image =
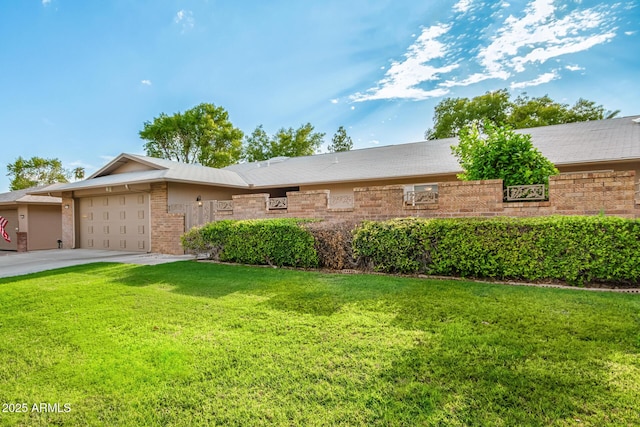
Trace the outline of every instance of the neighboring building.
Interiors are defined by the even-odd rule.
[[[84,181],[51,186],[32,193],[62,197],[63,211],[63,241],[66,248],[94,248],[175,253],[180,251],[179,235],[191,225],[201,223],[203,218],[214,218],[218,210],[221,217],[251,217],[254,208],[272,210],[279,215],[287,205],[285,196],[298,192],[323,195],[332,209],[332,217],[338,217],[353,207],[355,189],[364,187],[403,186],[405,192],[418,191],[456,181],[456,176],[461,170],[449,147],[458,141],[453,138],[292,158],[277,158],[266,161],[245,163],[218,169],[123,153]],[[626,183],[640,173],[640,116],[518,130],[532,135],[533,144],[558,167],[561,173],[605,171],[635,171],[626,175]],[[303,211],[292,209],[290,215]]]
[[[57,197],[41,196],[30,195],[29,193],[39,188],[32,188],[0,194],[0,216],[6,218],[8,222],[5,228],[10,238],[10,243],[0,237],[0,250],[23,251],[30,250],[53,249],[58,247],[58,242],[62,237],[61,206],[61,199]],[[22,239],[21,246],[17,243]]]

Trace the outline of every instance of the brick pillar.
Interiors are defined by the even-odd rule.
[[[74,217],[75,204],[71,192],[66,192],[62,194],[61,214],[62,220],[62,234],[61,238],[62,242],[62,248],[67,249],[75,248]]]
[[[150,204],[150,224],[151,252],[158,253],[179,255],[184,254],[184,250],[181,246],[180,237],[184,232],[185,224],[184,214],[178,214],[168,213],[168,194],[167,183],[151,183]]]
[[[286,195],[288,199],[288,212],[289,216],[300,218],[322,218],[326,217],[328,205],[329,190],[311,190],[313,191],[293,192],[287,192]]]
[[[400,185],[391,185],[387,186],[379,186],[354,188],[354,205],[353,214],[355,218],[371,220],[384,220],[396,217],[404,216],[403,206],[404,202],[404,186]]]
[[[27,232],[17,232],[17,252],[27,252],[28,249],[27,244],[28,246]]]

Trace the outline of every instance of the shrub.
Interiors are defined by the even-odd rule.
[[[428,225],[430,220],[415,218],[405,218],[380,222],[364,221],[354,232],[354,253],[358,259],[359,264],[378,271],[405,273],[413,273],[425,271],[429,262],[428,242],[430,238]]]
[[[356,230],[354,240],[354,254],[378,271],[406,273],[420,273],[488,278],[528,280],[560,280],[572,284],[594,282],[631,285],[640,283],[640,221],[609,217],[542,217],[538,218],[454,219],[407,219],[382,222],[365,222]]]
[[[194,227],[190,230],[181,236],[181,242],[183,247],[187,253],[206,256],[208,259],[219,260],[220,253],[223,249],[226,243],[233,221],[229,220],[215,222],[209,223],[201,227]]]
[[[202,227],[193,229],[183,235],[182,240],[183,247],[190,253],[201,254],[205,253],[211,259],[251,264],[265,264],[281,266],[314,267],[318,265],[317,257],[314,247],[314,239],[310,232],[303,228],[300,224],[308,221],[297,219],[265,219],[263,220],[246,220],[238,221],[228,220],[209,223]]]
[[[502,179],[505,187],[515,185],[542,184],[548,183],[548,177],[559,173],[553,164],[533,145],[529,134],[519,134],[506,127],[498,127],[486,122],[484,128],[486,135],[481,135],[477,125],[467,126],[460,130],[458,146],[451,146],[453,152],[465,172],[457,176],[461,179],[467,181],[473,180]]]
[[[354,258],[352,248],[353,230],[358,223],[354,221],[343,221],[339,222],[314,222],[303,225],[312,235],[314,239],[314,245],[318,258],[319,266],[337,270],[347,269],[356,267],[356,262]]]

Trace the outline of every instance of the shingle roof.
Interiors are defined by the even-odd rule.
[[[271,161],[252,162],[229,166],[224,169],[236,172],[248,182],[260,187],[369,180],[399,178],[420,175],[435,175],[460,171],[460,167],[451,153],[450,145],[455,143],[455,139],[427,142],[422,142],[355,150],[337,153],[330,153],[304,157],[286,158],[275,162]]]
[[[18,190],[0,194],[0,205],[12,205],[20,203],[39,204],[61,204],[61,199],[57,197],[43,196],[35,196],[28,194],[34,191],[45,187],[33,187],[28,189]]]
[[[554,163],[559,166],[571,164],[640,159],[640,116],[627,117],[605,120],[582,122],[518,130],[518,132],[531,134],[533,144],[547,157]]]
[[[459,173],[460,167],[449,148],[457,143],[457,137],[438,140],[426,141],[293,158],[278,158],[265,161],[239,164],[218,169],[132,154],[123,154],[106,165],[86,180],[47,188],[57,192],[107,186],[164,181],[205,184],[237,188],[264,188],[354,181],[377,180]],[[640,115],[613,119],[517,130],[517,132],[530,134],[534,145],[557,166],[585,163],[630,160],[640,160]],[[113,174],[111,173],[128,161],[136,161],[154,169]],[[46,191],[40,190],[36,194],[46,194]]]
[[[460,173],[460,167],[451,151],[451,146],[457,144],[457,138],[445,139],[387,146],[310,156],[240,164],[230,166],[224,169],[236,172],[246,181],[260,187],[400,178],[404,177]],[[629,159],[640,159],[640,124],[632,121],[640,116],[576,123],[517,130],[517,132],[530,134],[534,145],[557,166],[579,163],[588,163]]]

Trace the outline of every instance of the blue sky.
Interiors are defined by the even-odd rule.
[[[67,168],[85,167],[89,175],[121,152],[143,153],[143,143],[137,135],[143,124],[163,112],[171,114],[207,101],[226,108],[234,125],[248,134],[261,123],[268,133],[309,122],[325,134],[326,144],[342,124],[359,148],[419,141],[432,123],[434,106],[445,97],[471,97],[506,87],[515,96],[525,91],[531,96],[549,95],[555,100],[572,104],[581,96],[625,115],[639,114],[640,31],[640,4],[635,0],[606,1],[580,0],[536,0],[520,1],[440,0],[436,1],[378,0],[237,1],[227,0],[7,0],[0,2],[0,138],[3,156],[0,192],[9,190],[5,166],[20,156],[58,157]]]

